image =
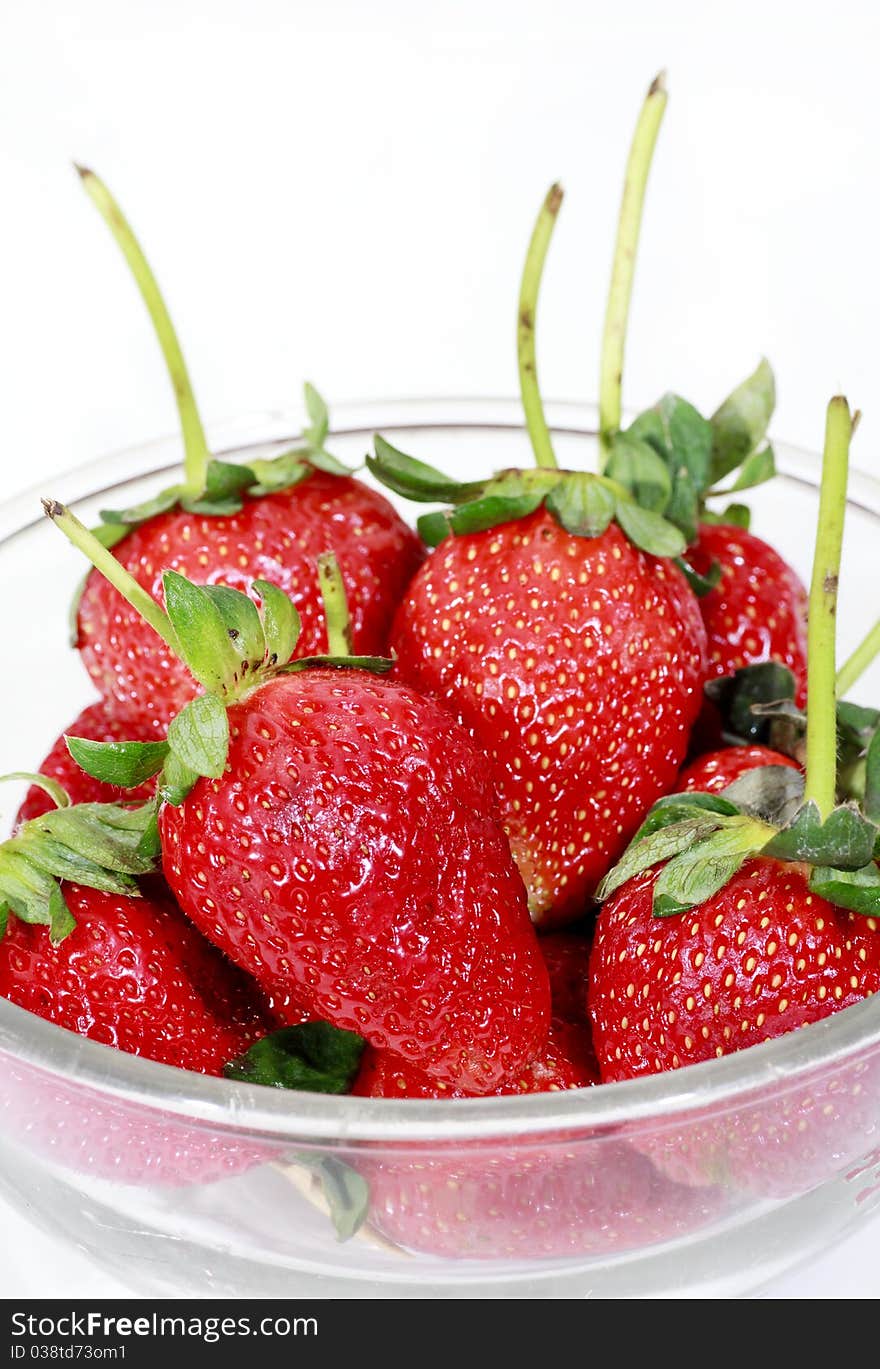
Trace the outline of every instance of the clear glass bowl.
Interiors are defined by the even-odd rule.
[[[880,1204],[880,1004],[869,1001],[778,1041],[665,1076],[568,1093],[458,1102],[379,1101],[278,1092],[184,1073],[81,1039],[0,1000],[0,1184],[6,1197],[136,1290],[160,1294],[383,1296],[527,1296],[728,1295],[753,1289],[844,1235]],[[82,565],[42,516],[36,493],[0,508],[0,574],[7,638],[25,652],[21,670],[5,656],[0,773],[35,764],[91,694],[76,654],[65,649],[67,603]],[[377,429],[402,447],[464,477],[530,460],[517,403],[492,400],[426,400],[347,406],[336,411],[332,450],[358,463]],[[180,458],[179,443],[167,440],[96,462],[39,491],[71,502],[85,518],[161,487]],[[780,446],[781,480],[754,493],[755,526],[807,577],[817,508],[817,459]],[[840,611],[841,652],[850,651],[876,615],[880,482],[853,476]],[[212,432],[213,449],[227,458],[275,452],[297,432],[301,415],[271,414]],[[354,1238],[341,1243],[321,1203],[316,1161],[331,1179],[370,1187],[369,1221]],[[582,467],[594,462],[594,410],[562,403],[549,409],[561,464]],[[21,793],[2,785],[2,816],[7,831]],[[855,692],[865,702],[880,695],[877,669]]]

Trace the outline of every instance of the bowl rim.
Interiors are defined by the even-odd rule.
[[[73,1033],[0,998],[0,1050],[9,1058],[111,1098],[210,1125],[214,1129],[290,1141],[339,1144],[433,1142],[441,1144],[496,1136],[540,1140],[553,1132],[611,1133],[667,1123],[696,1109],[726,1110],[770,1086],[787,1092],[880,1045],[880,1014],[870,998],[812,1025],[718,1059],[672,1071],[586,1089],[508,1097],[449,1100],[374,1099],[288,1092],[197,1074],[125,1053]],[[524,430],[519,401],[508,397],[426,397],[368,400],[334,405],[330,436],[368,436],[378,427],[391,431]],[[66,502],[78,503],[123,484],[161,474],[180,463],[180,439],[176,435],[143,443],[90,461],[0,504],[0,547],[39,522],[39,495],[50,482]],[[302,430],[303,412],[277,409],[208,426],[210,450],[227,458],[249,447],[296,441]],[[575,401],[553,401],[546,404],[548,423],[555,432],[587,437],[596,436],[596,406]],[[773,441],[782,478],[816,488],[820,458],[802,448]],[[880,518],[880,480],[853,470],[849,504]]]

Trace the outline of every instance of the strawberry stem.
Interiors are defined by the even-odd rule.
[[[645,191],[657,137],[667,102],[665,73],[661,72],[651,84],[640,113],[630,150],[621,204],[611,280],[607,302],[602,347],[599,395],[600,463],[604,467],[613,438],[620,426],[622,410],[622,379],[626,333]]]
[[[838,671],[836,683],[838,697],[843,698],[849,689],[854,685],[880,652],[880,619],[871,630]]]
[[[123,597],[160,636],[177,656],[181,655],[179,642],[168,615],[129,573],[113,555],[76,517],[71,511],[57,501],[45,499],[42,502],[45,513],[67,538],[118,591]]]
[[[838,394],[830,401],[827,410],[817,538],[809,600],[808,629],[808,687],[805,801],[815,803],[824,822],[835,805],[837,752],[835,654],[835,635],[838,585],[847,490],[849,453],[853,421],[847,400]]]
[[[518,316],[517,349],[520,390],[527,427],[538,468],[557,469],[557,463],[544,413],[537,375],[535,328],[537,303],[546,256],[563,197],[563,190],[559,184],[553,184],[545,197],[531,237],[521,280]]]
[[[325,615],[329,655],[340,658],[353,655],[353,646],[350,618],[343,579],[335,554],[326,551],[318,557],[319,584]]]
[[[210,454],[187,368],[177,335],[151,268],[130,226],[117,202],[101,179],[89,169],[77,166],[77,171],[87,192],[109,227],[129,266],[149,312],[170,376],[180,417],[185,451],[185,482],[180,493],[187,498],[199,499],[205,491],[207,470]]]

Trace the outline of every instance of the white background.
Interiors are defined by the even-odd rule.
[[[114,188],[147,247],[174,310],[206,418],[290,406],[307,376],[332,400],[390,395],[513,393],[515,287],[532,219],[549,181],[562,177],[568,193],[547,270],[540,336],[542,379],[549,396],[594,397],[604,292],[626,146],[642,92],[658,68],[667,66],[672,96],[652,178],[627,361],[626,400],[640,406],[673,387],[709,410],[766,352],[779,376],[777,434],[813,447],[820,443],[825,401],[839,387],[866,410],[854,460],[873,470],[880,434],[876,322],[880,305],[880,135],[876,79],[880,48],[880,9],[872,0],[790,4],[748,0],[724,7],[676,0],[403,3],[348,0],[6,0],[0,18],[0,376],[3,491],[13,492],[87,459],[174,428],[173,404],[147,321],[103,226],[80,190],[69,160],[93,164]],[[113,1291],[97,1277],[20,1228],[17,1218],[6,1228],[4,1296]],[[794,1295],[880,1294],[878,1228],[779,1288]]]

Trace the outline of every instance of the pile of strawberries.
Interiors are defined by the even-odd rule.
[[[712,505],[775,474],[766,432],[775,398],[766,361],[708,418],[672,394],[622,428],[619,401],[622,343],[641,197],[666,91],[654,83],[634,142],[606,332],[598,475],[558,469],[537,386],[533,334],[541,268],[563,196],[554,186],[542,207],[524,272],[519,315],[519,373],[536,466],[455,481],[377,437],[370,472],[395,494],[433,506],[413,530],[387,499],[330,455],[327,408],[307,386],[310,425],[298,446],[273,460],[234,465],[210,459],[180,349],[142,253],[109,192],[91,172],[80,173],[135,270],[172,372],[187,447],[185,481],[135,509],[108,511],[92,533],[52,500],[46,513],[94,565],[76,605],[76,645],[100,698],[75,719],[47,756],[0,856],[0,992],[18,1005],[100,1042],[182,1068],[285,1087],[385,1098],[460,1098],[588,1087],[705,1061],[816,1021],[880,988],[880,879],[875,862],[880,786],[877,714],[836,705],[832,635],[839,555],[826,506],[841,517],[852,415],[842,399],[830,405],[823,504],[810,615],[808,718],[807,593],[792,570],[750,530],[743,504]]]

